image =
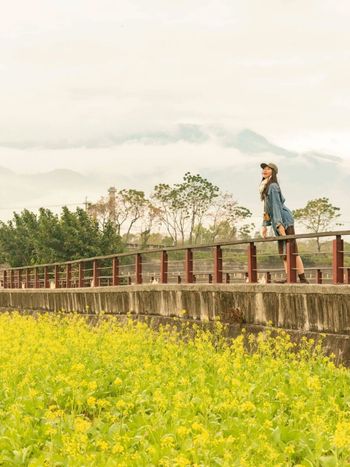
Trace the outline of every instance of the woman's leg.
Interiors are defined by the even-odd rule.
[[[287,273],[287,263],[286,259],[283,259],[283,262],[286,275]]]
[[[297,272],[300,282],[304,283],[308,283],[308,282],[305,276],[303,261],[299,255],[297,255],[296,258],[296,266]],[[287,275],[287,271],[286,248],[286,242],[282,240],[283,241],[279,240],[278,243],[278,250],[283,259],[283,262],[286,275]],[[295,235],[294,226],[289,226],[286,230],[286,235]],[[291,240],[294,244],[294,248],[293,249],[295,253],[298,253],[298,249],[297,244],[295,240]],[[280,282],[286,282],[284,281],[277,281]]]
[[[300,282],[307,283],[308,283],[307,279],[305,278],[304,267],[302,259],[299,255],[297,256],[296,257],[296,266],[298,277],[299,275]],[[284,268],[287,275],[287,261],[284,259],[283,258]]]
[[[296,266],[298,275],[304,273],[304,267],[302,259],[299,255],[296,258]]]

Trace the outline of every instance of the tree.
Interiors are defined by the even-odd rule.
[[[307,229],[316,234],[328,230],[333,224],[340,225],[342,224],[334,222],[340,217],[340,208],[333,206],[330,202],[328,198],[324,197],[319,199],[310,200],[304,208],[294,210],[293,213],[295,219],[300,221]],[[318,252],[322,251],[321,250],[320,238],[317,238],[317,244]]]
[[[244,224],[240,227],[238,231],[240,238],[245,239],[245,240],[251,238],[255,229],[255,224],[253,223],[247,223],[249,224]]]
[[[151,196],[151,199],[157,211],[157,215],[161,224],[164,226],[174,245],[178,244],[178,240],[182,235],[182,241],[184,241],[184,228],[183,230],[185,212],[184,211],[184,201],[180,198],[178,190],[168,184],[161,183],[155,186],[154,190]]]
[[[189,171],[185,175],[181,184],[177,184],[176,187],[183,202],[185,212],[186,212],[189,223],[189,243],[191,244],[197,241],[198,234],[195,231],[195,226],[201,226],[203,218],[212,204],[214,199],[218,196],[220,188],[198,174],[193,176]]]
[[[57,255],[61,256],[60,260],[66,260],[92,257],[101,255],[102,254],[100,246],[101,232],[97,221],[93,220],[83,209],[77,208],[75,212],[70,210],[64,206],[60,220],[61,252],[57,252]]]
[[[208,213],[208,217],[211,222],[209,229],[211,233],[210,241],[214,242],[219,240],[236,239],[238,231],[242,236],[247,235],[247,225],[243,226],[239,228],[239,224],[244,220],[252,216],[251,211],[243,206],[240,206],[231,193],[225,193],[227,192],[219,194]]]
[[[219,188],[200,175],[193,175],[188,172],[183,176],[183,181],[172,186],[165,184],[160,184],[155,187],[151,198],[157,211],[160,220],[173,240],[174,244],[178,244],[179,239],[183,245],[187,235],[190,244],[197,241],[200,231],[200,227],[204,217],[207,213],[214,200],[219,195]]]
[[[113,187],[108,190],[108,197],[101,197],[96,203],[88,205],[88,213],[99,222],[102,227],[108,222],[115,226],[115,229],[118,236],[121,236],[122,230],[125,232],[124,236],[125,242],[128,242],[132,230],[135,224],[147,215],[147,211],[149,203],[143,191],[132,189],[123,189],[118,191]]]
[[[101,226],[83,210],[79,208],[74,212],[64,206],[61,215],[57,215],[46,209],[40,209],[38,214],[25,210],[19,214],[14,212],[14,218],[6,223],[0,223],[0,255],[1,261],[15,267],[37,264],[41,264],[71,260],[115,253],[122,251],[121,240],[117,234],[114,227],[108,222]]]
[[[38,224],[36,215],[28,210],[24,210],[21,214],[14,213],[14,218],[6,223],[2,222],[0,224],[0,235],[1,261],[9,264],[14,267],[33,264],[37,262],[37,255],[35,249],[35,239],[37,238],[38,230]]]
[[[41,208],[37,217],[37,226],[36,233],[33,244],[36,259],[35,260],[35,264],[56,262],[61,259],[60,255],[62,251],[62,235],[59,215],[53,213],[48,209]]]

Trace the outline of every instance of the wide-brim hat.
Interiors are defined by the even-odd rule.
[[[266,167],[268,167],[272,169],[276,172],[277,175],[278,171],[278,168],[276,164],[272,163],[261,163],[260,166],[263,170]]]

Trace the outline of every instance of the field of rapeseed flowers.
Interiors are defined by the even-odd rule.
[[[213,334],[201,331],[192,339],[183,339],[166,329],[156,332],[143,325],[130,322],[122,327],[115,321],[101,321],[100,325],[92,326],[84,319],[75,315],[34,317],[5,313],[0,316],[0,465],[61,466],[97,465],[106,466],[235,466],[282,465],[326,466],[347,465],[350,459],[350,377],[348,369],[337,367],[321,354],[320,348],[305,340],[297,353],[287,335],[281,333],[276,339],[262,333],[258,338],[241,336],[228,345],[219,330]],[[247,354],[243,340],[248,339],[256,351]]]

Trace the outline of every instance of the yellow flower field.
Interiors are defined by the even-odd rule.
[[[90,326],[85,319],[72,314],[64,316],[40,315],[35,317],[4,313],[0,317],[0,465],[59,466],[256,466],[333,466],[350,465],[350,372],[344,368],[337,368],[312,342],[304,340],[298,353],[284,332],[275,339],[263,333],[257,338],[242,335],[228,345],[220,333],[220,323],[216,333],[198,331],[194,338],[184,339],[166,329],[155,332],[145,325],[132,323],[122,326],[113,320],[103,320],[99,326]],[[243,339],[248,340],[254,352],[246,353]]]

